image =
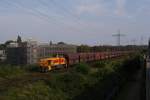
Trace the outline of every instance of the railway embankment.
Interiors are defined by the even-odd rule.
[[[146,81],[145,73],[146,69],[145,71],[146,68],[144,63],[143,66],[143,67],[138,70],[130,79],[131,80],[128,80],[126,84],[121,88],[119,93],[117,95],[114,100],[146,100],[146,90],[145,81],[146,83],[145,79]],[[149,100],[148,98],[147,100]]]
[[[10,71],[9,67],[5,68],[1,67],[0,74],[0,85],[1,83],[0,90],[0,99],[3,100],[36,100],[34,99],[41,100],[109,100],[115,97],[118,92],[120,92],[120,90],[131,78],[133,76],[137,73],[141,67],[141,56],[137,56],[133,55],[135,56],[131,56],[124,58],[114,60],[100,61],[96,61],[92,63],[88,64],[84,63],[77,64],[67,70],[63,71],[54,71],[47,73],[39,73],[35,71],[28,70],[28,68],[15,67],[11,67]]]

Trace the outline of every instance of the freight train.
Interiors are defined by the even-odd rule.
[[[108,59],[115,58],[129,54],[133,52],[134,51],[115,51],[111,52],[102,52],[86,53],[79,53],[65,54],[61,57],[59,57],[45,58],[39,60],[39,65],[42,72],[50,71],[51,70],[56,68],[69,67],[71,65],[72,65],[82,62],[89,62],[93,61],[104,60]]]

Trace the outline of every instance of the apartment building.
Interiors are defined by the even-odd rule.
[[[7,60],[6,59],[6,53],[5,52],[7,51],[3,50],[0,50],[0,62],[3,61]]]
[[[20,43],[20,44],[16,42],[14,42],[8,45],[7,48],[7,62],[11,64],[36,64],[37,62],[37,56],[38,58],[37,54],[38,56],[37,51],[37,42],[35,41],[28,40],[28,41]]]

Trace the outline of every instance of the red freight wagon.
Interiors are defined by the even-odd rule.
[[[69,65],[73,65],[74,64],[79,63],[79,54],[77,53],[73,53],[75,54],[67,54],[67,57],[66,57]]]
[[[106,55],[107,57],[106,52],[101,52],[101,57],[102,61],[104,59],[106,59]]]
[[[96,60],[100,60],[101,58],[101,53],[96,53]]]
[[[89,59],[87,59],[88,57],[87,53],[79,53],[79,61],[81,62],[85,62]]]

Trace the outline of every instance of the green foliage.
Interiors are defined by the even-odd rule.
[[[22,66],[22,70],[23,69],[27,72],[36,72],[40,71],[39,66],[37,65],[25,65],[27,66]]]
[[[17,66],[5,65],[1,65],[0,68],[0,77],[6,78],[7,76],[7,78],[10,77],[14,77],[23,75],[25,72],[21,67],[22,66]]]
[[[77,47],[77,52],[90,52],[91,51],[91,47],[87,45],[82,45]]]
[[[0,50],[4,50],[6,47],[6,45],[4,44],[0,44]]]
[[[20,88],[13,88],[9,89],[8,93],[7,91],[7,97],[6,95],[5,100],[65,100],[65,96],[63,92],[59,90],[51,88],[43,82],[41,81],[38,82],[30,84],[28,84]]]
[[[102,80],[110,74],[114,72],[114,71],[113,67],[111,67],[107,65],[105,67],[98,69],[98,71],[97,72],[93,74],[93,78],[94,77],[98,80]]]
[[[106,63],[105,61],[98,61],[94,63],[93,66],[93,67],[97,68],[101,68],[105,67]]]
[[[10,45],[8,44],[15,42],[13,40],[9,40],[4,43],[5,46]]]
[[[127,58],[129,59],[120,60],[119,62],[117,61],[113,61],[106,64],[105,67],[100,68],[97,72],[92,74],[93,80],[96,82],[90,88],[86,88],[86,90],[76,97],[75,96],[74,100],[98,100],[102,99],[103,100],[107,99],[108,95],[112,93],[114,91],[112,90],[118,89],[128,81],[128,79],[131,79],[133,74],[137,73],[136,72],[141,66],[140,61],[141,63],[141,57],[139,56],[134,55],[134,56]]]
[[[90,70],[90,69],[89,65],[88,65],[84,63],[80,63],[75,66],[75,71],[82,74],[88,74]]]
[[[59,45],[65,45],[67,43],[61,42],[56,43]]]
[[[58,73],[48,73],[52,77],[49,79],[44,79],[39,81],[27,82],[27,84],[23,84],[22,87],[17,86],[15,87],[9,88],[8,91],[4,91],[2,100],[100,100],[100,99],[104,100],[114,89],[114,88],[118,88],[131,78],[131,77],[141,66],[142,57],[138,55],[133,56],[123,60],[109,61],[99,61],[92,64],[92,68],[91,66],[84,63],[81,63],[76,65],[72,68],[66,72]],[[25,73],[33,72],[37,70],[37,66],[36,65],[34,66],[13,66],[15,67],[9,66],[1,66],[0,69],[0,77],[6,77],[23,75]],[[91,73],[93,69],[97,69],[98,70]],[[1,95],[0,98],[1,100]]]
[[[70,74],[72,73],[68,73],[64,74],[63,76],[61,76],[57,79],[58,85],[57,85],[59,88],[60,89],[66,93],[67,93],[69,99],[71,96],[71,98],[81,93],[84,88],[84,85],[86,81],[86,78],[82,75],[77,73],[75,74],[76,73]]]
[[[140,69],[142,65],[141,61],[142,63],[142,57],[140,55],[137,55],[133,56],[129,56],[131,57],[125,60],[124,61],[122,66],[122,70],[123,72],[128,74],[129,75],[134,73],[139,69]]]

